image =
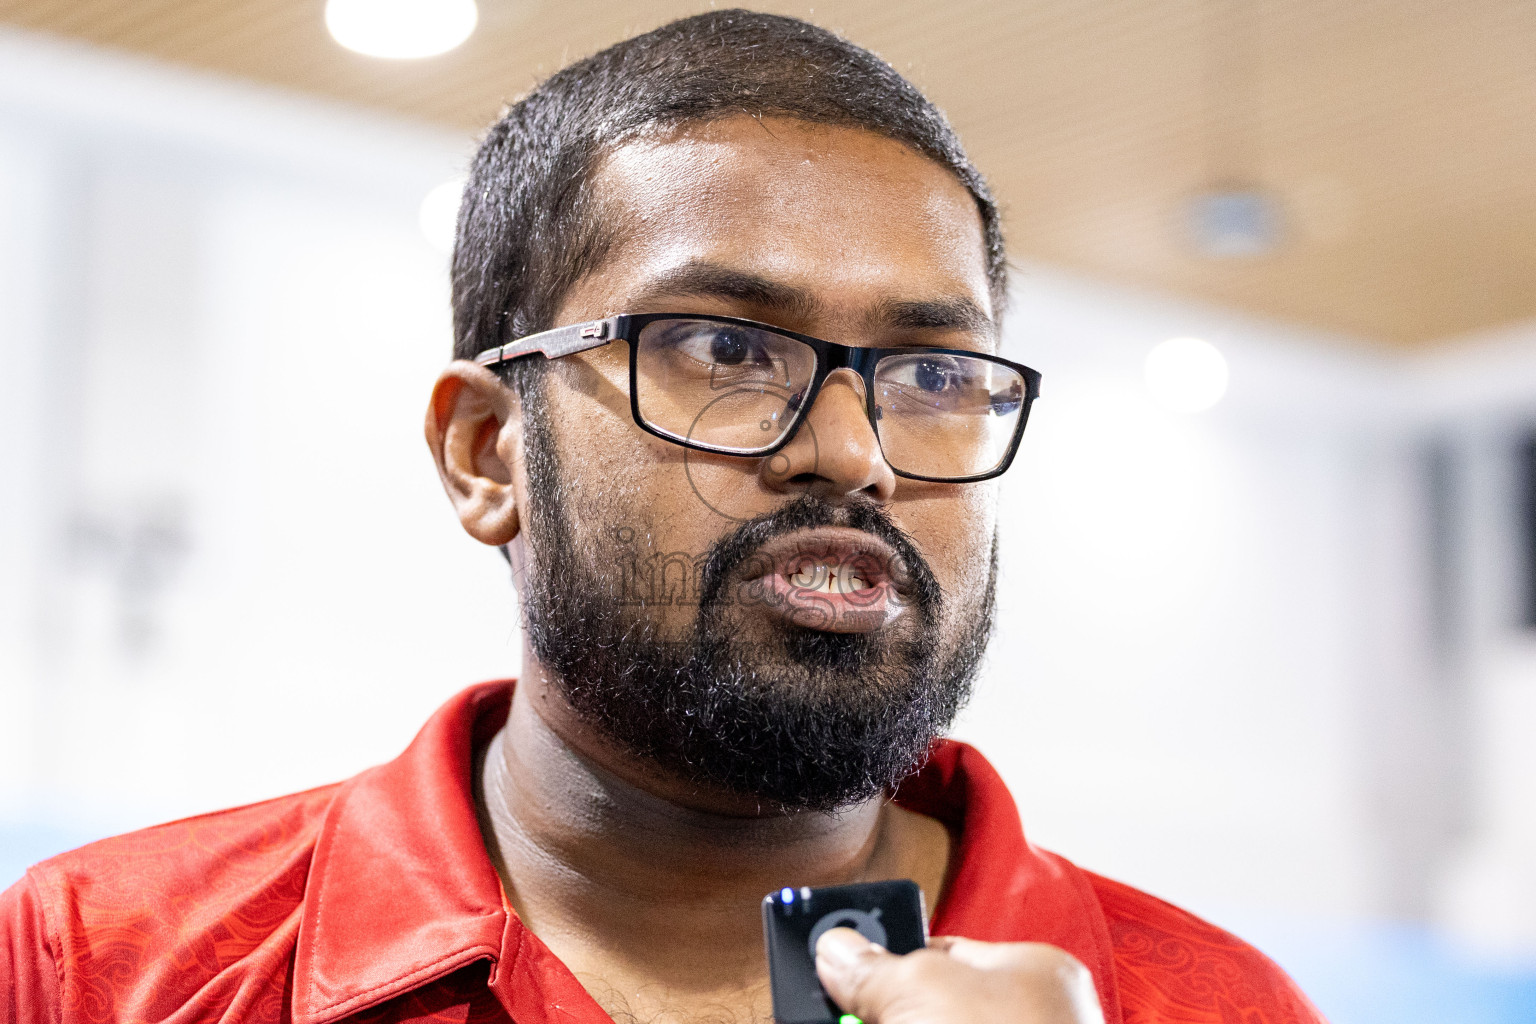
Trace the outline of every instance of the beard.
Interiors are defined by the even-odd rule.
[[[626,752],[696,784],[751,798],[780,811],[832,811],[876,797],[916,770],[968,698],[993,626],[997,538],[992,541],[987,582],[972,607],[955,610],[950,637],[943,630],[945,595],[914,543],[874,501],[852,495],[833,502],[807,493],[742,524],[713,543],[695,564],[697,608],[691,627],[675,638],[664,637],[635,590],[635,563],[596,557],[598,537],[578,537],[568,501],[574,497],[586,513],[611,511],[574,492],[575,480],[563,477],[543,401],[524,402],[526,463],[531,501],[524,517],[530,561],[522,590],[524,624],[530,647],[576,716]],[[837,633],[799,626],[753,610],[748,584],[760,546],[785,533],[826,525],[866,531],[888,544],[901,559],[898,583],[909,608],[890,625],[869,633]],[[603,516],[608,535],[621,534],[616,516]]]

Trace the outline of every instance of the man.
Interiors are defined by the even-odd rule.
[[[996,206],[940,113],[874,56],[800,21],[726,10],[674,23],[568,67],[512,107],[484,141],[467,186],[453,266],[457,356],[431,395],[426,437],[465,530],[509,557],[526,620],[524,677],[470,689],[440,711],[401,758],[339,785],[110,839],[39,865],[0,901],[8,1020],[345,1021],[744,1022],[771,1018],[758,906],[769,890],[883,879],[915,879],[931,909],[932,948],[897,957],[844,928],[826,932],[814,950],[820,979],[842,1007],[870,1024],[1320,1020],[1301,994],[1262,955],[1206,923],[1027,844],[1003,784],[974,750],[937,739],[965,698],[992,624],[997,477],[1019,444],[1039,375],[995,352],[1006,282]]]

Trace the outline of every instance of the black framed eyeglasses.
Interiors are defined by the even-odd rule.
[[[890,469],[900,477],[934,482],[973,482],[993,478],[1006,471],[1014,457],[1041,380],[1039,372],[1003,358],[967,350],[914,346],[871,348],[845,346],[749,320],[702,314],[661,313],[618,316],[551,329],[481,352],[474,361],[491,368],[533,354],[556,359],[624,339],[629,345],[631,415],[642,430],[690,449],[757,459],[774,454],[791,441],[829,373],[847,367],[862,376],[868,417]]]

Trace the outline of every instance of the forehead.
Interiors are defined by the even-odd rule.
[[[615,230],[613,255],[597,276],[606,279],[616,301],[649,276],[695,260],[726,265],[812,291],[830,308],[893,300],[969,297],[990,314],[981,219],[971,195],[949,169],[896,141],[861,129],[820,125],[784,118],[750,118],[743,114],[624,143],[606,156],[593,178],[593,190],[601,214]]]

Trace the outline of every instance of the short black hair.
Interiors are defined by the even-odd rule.
[[[601,262],[612,243],[595,216],[589,181],[601,156],[638,133],[739,114],[788,116],[815,123],[863,128],[904,144],[951,170],[974,198],[984,231],[985,258],[994,310],[1001,313],[1006,294],[1006,267],[998,210],[984,179],[968,159],[954,130],[937,107],[880,57],[825,30],[797,19],[736,9],[710,12],[678,20],[610,47],[558,71],[512,105],[488,132],[472,164],[460,211],[451,273],[456,358],[473,358],[479,351],[547,328],[569,287]],[[533,366],[544,360],[520,360],[513,364],[512,383],[523,391]]]

